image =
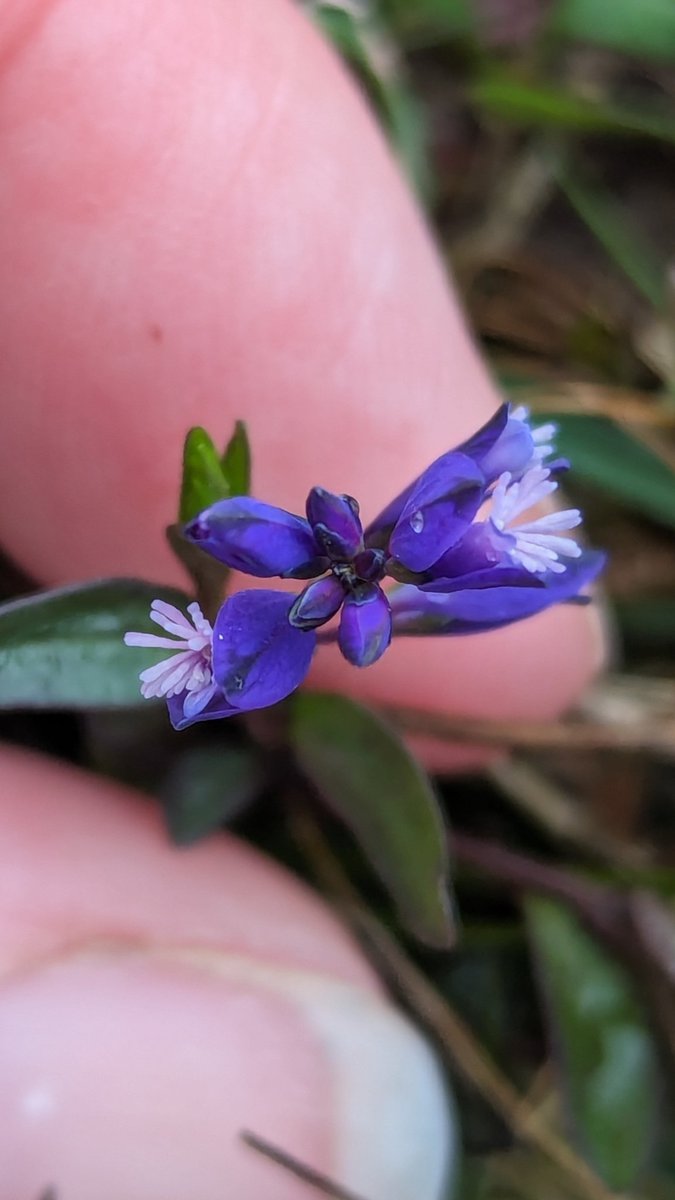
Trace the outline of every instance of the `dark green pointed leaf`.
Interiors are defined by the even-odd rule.
[[[11,602],[0,607],[0,708],[101,707],[126,706],[141,703],[138,676],[142,669],[166,657],[167,651],[125,647],[122,636],[128,631],[160,632],[148,618],[152,599],[162,598],[184,610],[190,599],[175,589],[134,580],[105,580],[99,582],[54,590]]]
[[[244,810],[260,791],[263,779],[260,765],[254,754],[245,748],[233,746],[208,746],[194,749],[182,755],[169,776],[163,789],[170,832],[174,841],[180,844],[191,844],[223,825],[232,821]]]
[[[428,778],[395,733],[384,721],[367,709],[346,698],[328,694],[305,693],[294,698],[291,725],[291,741],[301,767],[335,814],[350,827],[361,847],[396,902],[402,920],[420,939],[435,946],[448,946],[452,940],[452,925],[448,895],[448,870],[446,838],[438,804]]]
[[[623,971],[600,949],[566,908],[552,900],[531,897],[524,906],[545,1001],[551,1021],[553,1046],[559,1055],[570,1113],[583,1151],[611,1188],[620,1191],[631,1187],[647,1161],[654,1145],[658,1099],[655,1048]]]
[[[579,476],[610,494],[634,511],[649,517],[663,525],[675,526],[675,475],[666,463],[624,429],[608,418],[581,414],[552,413],[549,418],[555,421],[559,428],[556,444],[561,454],[571,460],[574,477]]]
[[[251,452],[245,423],[237,420],[233,434],[222,457],[221,468],[229,490],[229,494],[235,496],[248,495],[250,491],[251,471]]]
[[[546,30],[556,36],[574,40],[585,41],[631,55],[663,60],[675,59],[675,4],[671,0],[604,0],[557,0],[551,11]]]
[[[663,303],[665,292],[665,263],[650,243],[646,235],[633,220],[628,210],[620,204],[613,193],[597,179],[591,180],[568,162],[560,165],[556,173],[560,185],[568,200],[610,257],[621,269],[652,306],[658,307]]]
[[[179,508],[179,520],[184,523],[190,520],[207,507],[231,494],[227,479],[224,473],[218,453],[208,433],[202,427],[195,427],[188,432],[185,440],[183,454],[183,469]]]

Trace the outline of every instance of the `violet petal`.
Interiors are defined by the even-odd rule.
[[[555,604],[577,599],[581,591],[598,575],[607,560],[605,554],[589,551],[569,563],[563,573],[545,576],[531,576],[533,586],[515,585],[510,582],[500,586],[467,588],[446,594],[425,592],[409,584],[390,594],[395,635],[461,635],[494,629],[531,616]]]
[[[482,463],[495,445],[503,436],[508,424],[510,407],[507,402],[500,407],[476,433],[456,447],[456,451],[470,457],[482,468]]]
[[[334,561],[350,561],[358,551],[362,544],[362,528],[358,513],[358,504],[353,498],[345,495],[338,495],[319,487],[314,487],[309,493],[306,505],[307,518],[314,531],[317,541],[324,552]]]
[[[216,685],[210,692],[210,696],[204,706],[200,708],[200,701],[204,699],[203,695],[195,702],[195,693],[187,692],[167,698],[168,711],[171,723],[176,730],[182,730],[193,724],[201,721],[214,720],[236,715],[237,711],[226,699],[221,690]]]
[[[289,613],[295,598],[283,592],[264,590],[245,590],[235,594],[225,601],[216,618],[213,639],[213,674],[226,699],[240,712],[269,706],[286,697],[302,682],[309,668],[316,642],[316,634],[295,629],[289,622]]]
[[[391,536],[389,547],[390,554],[401,561],[405,567],[417,572],[429,569],[467,530],[484,498],[484,478],[480,470],[472,460],[463,454],[451,453],[437,460],[424,474],[409,496]]]
[[[516,538],[507,531],[497,529],[491,520],[473,522],[463,536],[433,564],[422,580],[410,580],[426,590],[434,590],[434,582],[438,579],[448,580],[457,577],[461,580],[466,575],[503,565],[508,566],[513,565],[508,553],[516,544]],[[454,590],[444,587],[438,590]]]
[[[337,613],[345,597],[345,591],[341,583],[331,574],[308,585],[293,603],[289,615],[290,624],[299,629],[308,630],[321,626]]]
[[[515,587],[537,588],[547,586],[543,576],[534,574],[523,567],[515,564],[500,563],[496,565],[469,571],[463,575],[438,578],[426,583],[416,584],[417,588],[427,594],[448,594],[454,592],[488,588]]]
[[[497,415],[503,423],[497,438],[484,436],[496,422],[494,418],[476,435],[461,447],[462,451],[473,457],[480,467],[488,481],[493,481],[506,471],[515,477],[521,475],[531,462],[535,446],[530,426],[526,420],[516,419],[509,415],[509,405],[503,405]]]
[[[377,584],[364,584],[346,597],[342,611],[337,642],[343,655],[353,666],[366,667],[377,661],[389,646],[392,634],[392,619],[388,598]]]
[[[279,576],[305,569],[319,553],[312,531],[307,521],[284,510],[244,496],[218,501],[187,524],[184,530],[185,537],[225,565],[257,577]]]
[[[472,459],[480,467],[482,458],[487,455],[503,431],[507,423],[509,412],[509,404],[504,404],[497,411],[472,437],[455,448],[447,452],[403,490],[378,516],[367,528],[365,534],[365,541],[368,546],[386,547],[390,534],[398,521],[412,493],[428,473],[439,464],[448,461],[457,453]]]

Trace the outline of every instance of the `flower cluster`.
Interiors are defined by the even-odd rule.
[[[554,604],[576,600],[601,569],[604,555],[582,549],[568,534],[582,519],[576,508],[527,519],[528,512],[557,489],[556,475],[570,464],[554,457],[554,425],[532,428],[527,410],[504,405],[474,437],[437,459],[364,530],[355,499],[314,487],[308,496],[304,518],[243,495],[219,501],[184,526],[184,536],[221,563],[255,577],[311,581],[296,596],[279,590],[245,590],[232,595],[222,605],[212,628],[195,603],[188,607],[189,618],[161,599],[153,602],[150,616],[170,637],[129,632],[126,644],[172,649],[172,656],[141,674],[143,697],[165,697],[175,728],[272,705],[290,694],[306,676],[317,642],[317,630],[339,617],[320,637],[336,641],[346,660],[360,668],[378,661],[395,635],[453,635],[493,629],[530,616]],[[396,582],[387,592],[381,585],[386,576]]]

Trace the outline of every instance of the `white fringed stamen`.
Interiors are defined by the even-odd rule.
[[[153,600],[149,617],[172,637],[164,637],[151,634],[131,632],[124,635],[125,645],[152,648],[170,649],[175,652],[168,658],[140,673],[141,693],[145,699],[164,697],[168,698],[183,692],[196,693],[211,690],[213,685],[211,666],[212,629],[197,603],[191,603],[188,607],[189,619],[173,605],[161,600]]]
[[[560,557],[575,558],[581,554],[581,548],[570,538],[559,535],[578,526],[582,520],[581,513],[576,509],[554,512],[521,524],[512,524],[517,518],[556,490],[558,484],[550,478],[550,472],[539,464],[528,470],[520,480],[514,482],[508,472],[499,477],[493,493],[490,520],[498,532],[507,534],[514,541],[507,551],[513,561],[533,573],[549,572],[561,574],[566,568]]]

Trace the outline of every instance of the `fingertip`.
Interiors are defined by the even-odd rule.
[[[223,1179],[239,1200],[302,1200],[306,1185],[243,1143],[241,1133],[247,1128],[299,1160],[364,1196],[440,1200],[455,1154],[455,1124],[435,1056],[420,1034],[390,1006],[370,968],[332,914],[287,872],[234,839],[219,835],[186,852],[170,848],[151,804],[123,788],[13,750],[0,752],[0,946],[0,1109],[0,1200],[39,1195],[51,1184],[71,1200],[87,1200],[94,1194],[137,1200],[211,1200],[222,1195]]]

